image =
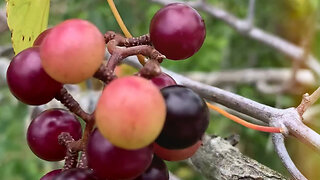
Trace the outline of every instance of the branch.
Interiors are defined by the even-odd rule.
[[[219,137],[211,138],[207,136],[203,140],[203,145],[196,153],[191,159],[192,165],[196,167],[197,170],[208,179],[214,179],[212,180],[221,179],[278,179],[288,179],[283,177],[280,173],[276,172],[252,159],[243,155],[238,149],[234,147],[227,141]]]
[[[288,135],[292,135],[305,144],[309,145],[315,149],[319,152],[320,150],[320,135],[302,123],[302,118],[299,114],[296,108],[280,109],[275,108],[259,103],[238,95],[225,91],[221,89],[204,84],[187,78],[179,74],[170,71],[163,68],[163,71],[167,73],[175,79],[178,84],[181,84],[193,89],[202,97],[220,104],[232,109],[250,116],[267,123],[271,126],[278,127],[282,128],[284,130],[283,134]],[[125,62],[137,68],[142,66],[133,58],[128,58]]]
[[[307,180],[300,172],[292,161],[286,149],[284,142],[284,136],[280,134],[273,134],[272,136],[272,140],[274,144],[275,149],[278,155],[285,166],[290,173],[295,179],[302,180]]]
[[[232,14],[224,10],[215,7],[202,1],[198,1],[197,3],[188,3],[192,6],[207,13],[213,17],[218,19],[226,23],[237,31],[243,35],[258,41],[288,56],[295,61],[302,61],[304,56],[304,49],[293,44],[279,37],[269,33],[263,30],[253,26],[249,26],[246,20],[239,19]],[[320,77],[320,65],[317,59],[312,55],[308,55],[305,62],[308,68],[315,72]],[[170,0],[149,0],[163,5],[178,1]]]
[[[250,69],[231,70],[216,72],[204,73],[206,72],[194,72],[182,73],[186,76],[196,81],[199,81],[206,84],[214,86],[232,85],[239,84],[249,84],[263,82],[267,84],[267,86],[272,86],[270,84],[277,86],[282,86],[286,83],[291,79],[292,72],[290,68],[266,69],[260,69],[248,68]],[[300,69],[296,75],[297,82],[302,86],[309,87],[316,85],[316,79],[311,71],[306,69]]]

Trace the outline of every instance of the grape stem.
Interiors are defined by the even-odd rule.
[[[72,112],[81,118],[87,123],[88,122],[92,119],[92,115],[91,115],[87,113],[82,109],[77,101],[73,98],[71,94],[69,94],[67,90],[63,87],[60,91],[60,92],[54,97],[59,101]]]
[[[238,117],[231,114],[230,114],[224,110],[207,102],[206,101],[207,106],[211,109],[232,120],[237,123],[242,125],[248,128],[264,132],[277,133],[281,133],[284,131],[281,128],[277,127],[271,127],[258,125],[250,123]]]
[[[65,158],[65,163],[63,169],[64,170],[66,170],[71,169],[76,167],[77,163],[78,156],[78,152],[83,149],[80,140],[79,141],[75,141],[69,133],[64,132],[60,134],[58,138],[59,144],[64,145],[67,149],[66,155]]]
[[[160,64],[165,57],[165,56],[153,48],[150,44],[150,39],[149,35],[145,35],[135,38],[126,38],[111,31],[107,31],[104,36],[108,51],[111,55],[107,63],[102,64],[98,70],[94,75],[94,77],[102,81],[107,84],[117,77],[114,74],[114,70],[117,64],[118,64],[125,58],[134,55],[141,54],[150,58],[145,64],[143,68],[140,70],[140,74],[144,77],[151,78],[160,74],[161,72]]]
[[[127,38],[131,38],[132,36],[126,27],[116,7],[113,1],[114,0],[107,0],[110,8],[114,16],[122,31]],[[140,55],[137,56],[140,63],[140,64],[144,65],[145,64],[145,60],[144,56]]]

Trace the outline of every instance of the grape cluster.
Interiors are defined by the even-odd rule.
[[[200,15],[192,8],[184,4],[174,3],[163,8],[153,17],[150,27],[150,42],[140,43],[135,39],[129,39],[122,41],[113,34],[104,37],[94,25],[87,21],[78,19],[67,20],[41,33],[35,41],[33,46],[21,52],[14,57],[7,71],[7,81],[13,95],[23,102],[30,105],[40,105],[48,102],[55,98],[62,102],[70,111],[62,109],[50,109],[43,112],[33,119],[28,128],[27,135],[27,141],[30,148],[39,158],[49,161],[59,161],[65,159],[65,166],[61,169],[55,170],[44,175],[40,180],[110,180],[125,179],[148,180],[168,180],[168,170],[163,160],[174,161],[182,160],[191,157],[201,145],[201,139],[208,125],[209,118],[207,106],[200,96],[188,88],[177,84],[173,78],[164,73],[149,73],[148,77],[141,74],[114,79],[114,69],[109,63],[116,62],[111,45],[124,46],[120,51],[133,46],[146,49],[135,52],[148,54],[151,61],[158,65],[162,60],[158,61],[152,53],[164,54],[169,59],[181,60],[191,56],[199,50],[205,38],[205,30],[204,23]],[[63,84],[73,84],[81,82],[91,77],[97,77],[106,83],[93,114],[84,113],[80,106],[63,87]],[[111,56],[107,65],[103,64],[106,43]],[[86,123],[84,134],[77,117],[82,118]],[[156,67],[148,64],[149,71],[155,70],[149,67]],[[78,163],[78,154],[82,152]]]

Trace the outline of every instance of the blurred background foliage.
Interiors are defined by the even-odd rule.
[[[185,61],[170,61],[166,60],[161,64],[171,70],[182,73],[192,71],[201,71],[206,72],[235,69],[256,68],[275,68],[292,66],[290,59],[282,54],[256,41],[251,40],[239,34],[224,23],[201,12],[206,23],[207,35],[204,45],[197,54]],[[27,115],[29,110],[27,106],[17,102],[9,92],[7,86],[0,86],[0,178],[8,180],[33,180],[38,179],[49,170],[59,167],[60,163],[50,163],[40,160],[33,155],[26,144],[25,135],[26,124],[30,121]],[[254,24],[262,29],[282,37],[298,45],[309,44],[310,51],[320,60],[320,17],[318,0],[292,0],[288,1],[268,0],[258,0],[256,6]],[[240,134],[241,140],[237,146],[243,153],[272,168],[288,176],[288,174],[273,149],[271,138],[269,134],[251,130],[238,125],[216,113],[212,113],[210,125],[208,129],[208,134],[214,134],[224,137],[234,134]],[[66,19],[75,18],[87,19],[97,25],[101,32],[112,31],[121,32],[105,0],[53,0],[51,4],[49,26],[53,26]],[[161,6],[155,4],[148,1],[116,0],[116,5],[128,28],[135,37],[148,33],[149,22],[154,14]],[[284,108],[298,105],[301,99],[301,94],[264,94],[258,91],[254,84],[239,84],[227,88],[236,93],[259,102],[275,107]],[[290,139],[287,143],[288,149],[294,161],[300,170],[310,179],[320,179],[320,158],[318,154],[307,147],[299,143],[294,139]],[[241,18],[245,18],[248,10],[248,0],[208,0],[209,3],[226,10]],[[183,179],[190,180],[199,180],[204,178],[196,172],[192,170],[184,162],[174,163],[170,162],[168,165],[171,171]],[[0,46],[10,44],[10,32],[6,31],[0,34]],[[320,134],[320,117],[316,117],[308,124]],[[310,88],[305,90],[310,92],[314,89]],[[2,0],[1,7],[6,4]]]

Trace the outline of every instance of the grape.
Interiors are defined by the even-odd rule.
[[[97,126],[100,131],[106,139],[107,138],[113,145],[126,149],[138,149],[146,146],[152,143],[157,137],[159,135],[164,124],[165,116],[165,105],[164,100],[158,88],[151,82],[143,78],[135,76],[130,76],[117,79],[113,81],[104,89],[97,105],[95,114]]]
[[[98,180],[98,178],[94,176],[92,171],[87,169],[73,168],[75,169],[71,169],[63,171],[63,172],[56,176],[55,177],[53,180]]]
[[[53,180],[53,178],[61,172],[61,169],[57,169],[49,172],[41,178],[39,179],[42,180]]]
[[[163,160],[156,156],[154,156],[151,164],[145,172],[135,179],[133,180],[167,180],[169,179],[169,175],[167,167]]]
[[[151,79],[152,82],[160,89],[161,89],[168,86],[175,85],[176,85],[176,83],[175,81],[172,77],[165,73],[161,73],[161,74]]]
[[[42,159],[50,161],[57,161],[61,160],[65,157],[66,153],[66,147],[58,143],[58,136],[63,132],[68,132],[76,140],[81,139],[82,132],[81,125],[74,115],[65,110],[61,109],[51,109],[43,112],[34,119],[28,127],[27,136],[28,145],[35,155]]]
[[[155,154],[161,158],[161,159],[169,161],[179,161],[184,160],[190,157],[198,150],[202,143],[203,142],[199,140],[193,145],[183,149],[168,149],[160,146],[156,143],[153,144],[153,149]]]
[[[33,46],[40,46],[44,39],[47,35],[52,29],[53,28],[50,28],[46,30],[41,33],[36,39],[33,44]]]
[[[102,136],[100,132],[96,129],[91,135],[88,142],[87,153],[88,163],[89,167],[93,169],[97,176],[101,178],[105,178],[109,180],[123,179],[127,179],[136,177],[145,171],[150,164],[153,156],[152,147],[150,146],[135,150],[127,150],[117,147],[113,145],[106,139]]]
[[[27,104],[32,105],[39,105],[44,104],[52,100],[62,87],[62,84],[52,79],[44,70],[41,64],[39,49],[38,47],[33,47],[22,51],[14,57],[9,66],[7,72],[7,80],[10,90],[15,97],[21,101]]]
[[[194,54],[199,50],[203,43],[206,35],[205,25],[203,20],[196,10],[189,6],[185,4],[179,3],[174,3],[166,6],[158,11],[154,16],[151,21],[149,30],[150,34],[151,41],[156,50],[157,50],[164,55],[169,59],[178,60],[186,59]]]
[[[42,59],[42,63],[45,70],[52,78],[62,83],[78,83],[87,79],[92,76],[98,69],[104,59],[105,49],[105,44],[103,35],[100,32],[94,25],[87,21],[78,19],[72,19],[63,22],[52,29],[41,44],[40,49],[40,54]]]
[[[201,97],[190,89],[183,86],[178,85],[174,85],[162,89],[161,91],[166,103],[167,111],[165,124],[161,133],[156,141],[159,145],[168,149],[181,149],[185,148],[194,144],[199,140],[200,140],[205,131],[208,126],[209,120],[209,114],[208,109],[205,103]]]

